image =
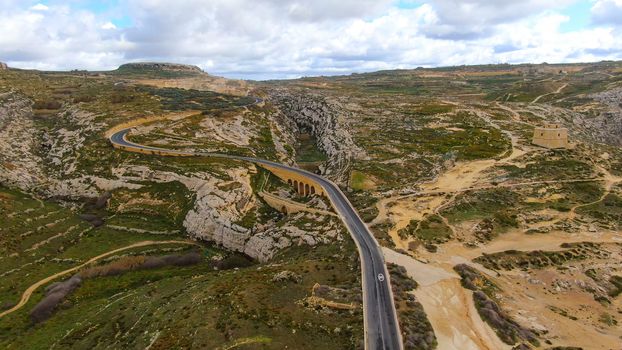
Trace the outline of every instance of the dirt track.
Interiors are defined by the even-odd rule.
[[[57,273],[41,280],[28,287],[22,295],[21,300],[16,305],[9,309],[0,313],[0,318],[5,316],[18,310],[28,302],[33,292],[39,287],[48,283],[57,278],[78,270],[100,259],[122,251],[134,248],[152,245],[169,244],[179,244],[198,245],[194,242],[181,240],[169,240],[167,241],[143,241],[127,246],[115,249],[99,255],[90,259],[86,262],[82,264],[66,270]]]

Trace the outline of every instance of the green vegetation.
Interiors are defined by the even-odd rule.
[[[357,191],[370,190],[374,188],[374,183],[365,173],[355,170],[351,172],[349,185],[353,190]]]
[[[390,263],[387,267],[391,278],[391,285],[394,297],[405,350],[425,350],[436,349],[438,343],[432,327],[422,306],[410,292],[416,289],[418,286],[417,282],[410,278],[407,274],[406,269],[402,266]]]
[[[468,265],[462,264],[454,266],[454,270],[460,275],[461,279],[461,283],[463,287],[472,290],[479,290],[483,292],[487,296],[493,300],[496,300],[496,294],[501,291],[499,287],[492,281],[488,278],[472,267]]]
[[[610,192],[602,201],[578,208],[576,213],[589,216],[596,219],[598,223],[608,227],[611,222],[616,227],[622,226],[622,196]]]
[[[602,313],[599,318],[599,321],[604,324],[611,327],[612,326],[616,326],[618,323],[614,316],[611,315],[607,313]]]
[[[171,266],[154,269],[131,269],[122,274],[104,275],[87,279],[61,302],[48,320],[36,326],[31,323],[29,312],[44,296],[44,287],[37,290],[27,305],[18,311],[0,319],[0,347],[47,348],[52,344],[61,347],[99,347],[103,338],[107,344],[127,348],[142,348],[151,343],[156,347],[214,348],[239,343],[267,343],[278,348],[294,348],[299,344],[307,344],[311,348],[339,349],[357,347],[363,339],[361,312],[330,311],[330,316],[303,307],[297,302],[310,294],[312,284],[318,283],[356,291],[360,289],[358,257],[352,242],[348,240],[340,244],[316,246],[312,249],[304,246],[291,248],[281,253],[272,264],[263,265],[261,269],[249,265],[246,258],[209,248],[204,252],[205,260],[194,266]],[[97,254],[141,240],[158,240],[160,236],[114,231],[105,225],[80,235],[70,233],[38,248],[30,254],[7,257],[4,252],[1,300],[5,308],[30,284],[54,273],[74,266]],[[12,218],[2,228],[3,246],[11,251],[23,248],[13,247],[21,233],[68,216],[73,223],[87,230],[90,226],[62,207],[45,203],[41,204],[16,191],[2,189],[0,200],[3,215]],[[151,247],[137,248],[102,262],[97,269],[109,271],[122,262],[116,259],[137,259],[131,257],[166,255],[173,251],[188,250],[182,245],[171,244],[155,249]],[[302,276],[301,284],[266,283],[277,273],[286,269]],[[175,183],[160,184],[164,194],[174,195]],[[55,227],[46,227],[35,234],[43,238],[52,234]],[[144,194],[152,195],[154,188],[147,185],[136,198],[143,198]],[[38,221],[28,221],[18,214],[22,210],[30,217],[43,217]],[[340,327],[340,336],[336,340],[333,330]],[[6,273],[16,267],[18,271]],[[38,262],[42,257],[46,263]]]
[[[617,276],[615,275],[610,277],[609,282],[610,283],[612,284],[614,288],[612,288],[609,292],[609,296],[613,298],[617,297],[618,296],[622,293],[622,276]]]
[[[356,208],[358,213],[361,217],[364,222],[370,222],[375,219],[378,215],[378,209],[376,206],[378,199],[369,192],[356,190],[348,193],[348,197],[352,205]]]
[[[509,177],[517,179],[540,180],[550,180],[581,179],[586,179],[594,177],[594,167],[584,161],[574,159],[571,154],[562,156],[558,159],[551,159],[546,154],[529,160],[527,164],[523,169],[515,166],[501,166],[507,172]]]
[[[158,97],[161,102],[164,109],[173,111],[188,110],[198,110],[207,113],[213,110],[219,111],[241,106],[249,105],[255,101],[250,97],[243,97],[229,96],[209,91],[204,91],[188,89],[172,88],[157,88],[149,86],[138,86],[137,91],[147,93]]]
[[[538,250],[526,252],[513,250],[490,254],[485,254],[479,257],[474,260],[489,269],[498,270],[505,270],[520,269],[524,271],[535,269],[542,269],[550,266],[559,267],[572,261],[583,260],[590,258],[608,259],[611,254],[607,250],[603,249],[602,244],[587,242],[581,243],[565,243],[561,245],[564,250],[558,251],[544,251]]]
[[[500,233],[508,228],[517,226],[515,206],[521,201],[521,195],[507,188],[495,188],[486,190],[474,191],[469,191],[461,194],[457,197],[454,205],[444,210],[442,213],[451,223],[455,223],[468,220],[481,219],[492,219],[495,233]]]
[[[297,138],[298,144],[296,148],[296,159],[297,163],[321,163],[327,160],[327,156],[318,148],[316,138],[312,134],[308,133],[300,133]]]
[[[200,70],[180,69],[177,67],[161,67],[145,64],[123,64],[113,71],[107,73],[125,77],[140,78],[176,78],[193,77],[201,74]]]
[[[499,157],[510,149],[510,140],[499,130],[488,124],[470,112],[453,111],[447,106],[440,107],[431,103],[418,105],[418,109],[411,109],[404,107],[384,106],[384,100],[377,101],[369,102],[370,113],[377,113],[381,116],[369,117],[370,121],[362,124],[354,134],[356,144],[364,149],[370,157],[369,161],[356,162],[353,167],[353,175],[357,171],[366,175],[374,180],[377,190],[382,191],[400,188],[409,183],[418,182],[433,175],[433,165],[449,160],[473,160]],[[433,123],[447,124],[447,127],[434,126]],[[392,113],[386,116],[388,110]],[[420,113],[416,110],[425,111]]]
[[[137,242],[149,240],[158,241],[172,238],[173,237],[136,232],[129,234],[125,231],[115,229],[105,225],[95,228],[88,222],[80,219],[77,214],[60,205],[36,200],[20,192],[0,187],[0,214],[3,218],[0,227],[2,265],[0,272],[3,282],[0,288],[0,305],[8,306],[16,303],[25,289],[33,283],[53,274],[76,266],[93,257],[105,252]],[[159,229],[171,229],[170,225]],[[184,238],[175,234],[173,238]]]
[[[416,220],[411,220],[409,224],[404,228],[399,230],[398,233],[403,239],[410,237],[414,237],[428,244],[434,243],[439,244],[448,241],[451,236],[452,232],[439,215],[434,214],[427,216],[420,222]]]
[[[179,230],[183,228],[183,221],[187,213],[194,206],[194,194],[187,189],[184,185],[177,181],[160,183],[156,182],[145,182],[141,183],[141,188],[133,190],[127,189],[120,189],[113,192],[110,205],[110,210],[116,214],[108,220],[109,224],[113,224],[123,226],[134,223],[138,223],[136,228],[145,229],[153,229],[174,228]]]
[[[496,299],[495,294],[499,289],[495,284],[472,267],[465,264],[459,264],[453,268],[462,278],[461,282],[464,287],[474,291],[473,296],[476,308],[484,321],[488,323],[494,330],[503,342],[510,345],[519,345],[524,342],[530,343],[536,346],[540,344],[537,333],[520,325],[509,316],[506,311],[501,309]]]

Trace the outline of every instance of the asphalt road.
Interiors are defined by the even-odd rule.
[[[369,350],[384,349],[402,349],[402,341],[397,320],[389,278],[383,255],[377,242],[368,228],[338,186],[331,181],[319,175],[301,169],[262,159],[214,153],[198,153],[178,151],[177,154],[193,156],[220,157],[245,161],[260,164],[264,164],[289,170],[310,178],[321,184],[339,216],[340,216],[357,245],[361,262],[364,318],[365,328],[365,348]],[[169,149],[145,146],[129,142],[125,137],[131,128],[121,130],[110,136],[110,141],[117,145],[134,147],[157,152],[159,151],[176,152]],[[385,277],[379,279],[379,274]]]

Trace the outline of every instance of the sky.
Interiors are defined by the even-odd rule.
[[[211,74],[233,78],[256,79],[294,78],[304,76],[331,75],[394,69],[497,63],[588,62],[604,60],[622,60],[622,0],[261,0],[80,0],[58,1],[0,0],[0,60],[12,67],[47,70],[68,70],[73,69],[110,70],[125,62],[146,61],[176,62],[196,65]]]

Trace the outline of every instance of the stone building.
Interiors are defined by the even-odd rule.
[[[566,149],[571,148],[571,144],[568,141],[568,132],[567,128],[563,128],[560,124],[550,123],[546,123],[544,127],[536,127],[534,131],[532,143],[536,145],[544,147],[553,149],[562,148]]]

